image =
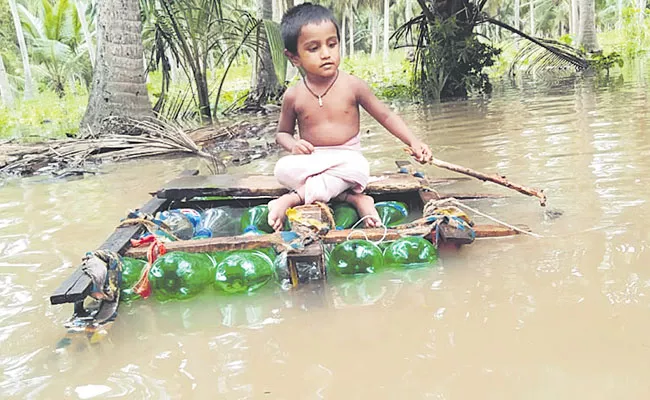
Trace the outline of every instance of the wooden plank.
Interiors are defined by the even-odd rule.
[[[196,240],[178,241],[165,244],[167,251],[204,252],[212,252],[249,249],[270,247],[283,241],[279,232],[260,236],[245,236],[223,237]],[[328,232],[323,238],[323,243],[334,244],[346,241],[350,235],[350,239],[367,239],[376,241],[382,238],[389,241],[398,239],[404,235],[425,233],[427,227],[419,227],[408,230],[402,231],[388,229],[384,235],[384,228],[363,229],[363,234],[357,230],[351,235],[352,230],[337,230]],[[498,225],[477,225],[473,227],[477,238],[483,238],[509,236],[519,234],[515,230]],[[135,258],[146,259],[147,247],[129,248],[124,255]],[[523,230],[530,231],[526,226],[516,226]]]
[[[279,184],[274,176],[270,175],[210,175],[178,178],[169,182],[158,194],[159,198],[176,199],[199,197],[218,196],[245,197],[278,197],[288,192],[288,189]],[[410,175],[395,173],[391,173],[372,177],[365,192],[369,194],[392,193],[399,193],[415,191],[427,187],[427,181]]]
[[[269,234],[256,236],[246,236],[220,237],[165,243],[166,252],[179,251],[191,252],[195,253],[253,249],[270,247],[277,243],[282,243],[282,238],[280,233]],[[146,259],[147,246],[132,247],[127,250],[124,255],[133,258]]]
[[[87,275],[80,270],[82,269],[78,267],[70,276],[63,281],[55,291],[51,294],[50,299],[51,304],[59,304],[66,303],[66,295],[70,288],[74,287],[77,281],[83,277]]]
[[[520,234],[520,232],[510,228],[500,225],[483,224],[479,225],[475,225],[473,228],[476,234],[476,238],[482,238],[499,237],[510,236]],[[530,228],[524,225],[516,225],[517,228],[523,231],[530,232]]]
[[[81,301],[89,294],[92,287],[92,283],[90,279],[81,269],[81,265],[50,295],[50,301],[53,305],[58,304]],[[133,236],[140,233],[143,228],[139,225],[134,225],[117,228],[114,231],[99,248],[120,253],[124,250]],[[158,197],[154,197],[138,209],[144,213],[153,214],[166,205],[170,200]],[[198,174],[198,170],[183,171],[182,175]]]

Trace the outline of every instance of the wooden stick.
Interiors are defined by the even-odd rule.
[[[430,163],[438,167],[474,177],[483,181],[489,181],[517,191],[523,194],[540,198],[540,206],[546,206],[546,195],[540,190],[530,188],[508,181],[504,176],[494,175],[489,175],[464,167],[437,159],[432,157]],[[412,155],[412,152],[410,148],[406,148],[405,151]]]

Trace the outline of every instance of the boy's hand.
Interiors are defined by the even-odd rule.
[[[414,141],[408,149],[408,151],[419,163],[423,164],[431,162],[433,156],[430,148],[426,144],[419,141]]]
[[[305,140],[301,139],[297,141],[296,141],[291,151],[292,154],[311,154],[314,150],[314,146],[309,142]]]

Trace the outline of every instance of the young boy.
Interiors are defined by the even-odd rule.
[[[269,203],[269,225],[276,230],[281,229],[287,208],[302,204],[310,204],[316,201],[328,202],[332,198],[351,203],[362,217],[366,216],[366,227],[377,227],[381,225],[372,197],[362,194],[369,180],[369,164],[360,151],[360,105],[392,134],[406,144],[415,159],[423,164],[432,158],[431,150],[411,133],[401,118],[379,101],[365,82],[338,69],[340,63],[339,42],[339,28],[331,12],[322,6],[304,3],[288,10],[282,18],[281,29],[286,55],[296,67],[302,67],[305,73],[303,81],[288,89],[284,95],[276,139],[277,143],[293,154],[277,161],[274,173],[279,183],[294,190]],[[299,129],[299,139],[293,138],[296,121]]]

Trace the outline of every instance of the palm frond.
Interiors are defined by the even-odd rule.
[[[269,44],[270,52],[277,78],[279,83],[284,83],[285,81],[287,69],[287,59],[284,53],[284,45],[281,37],[280,26],[278,23],[270,20],[263,20],[267,40]]]
[[[533,37],[511,26],[492,17],[484,15],[482,22],[490,23],[507,30],[529,41],[522,49],[516,57],[515,61],[511,67],[511,73],[515,65],[525,59],[529,61],[528,70],[539,68],[544,68],[564,66],[570,65],[578,71],[587,69],[588,63],[586,59],[586,55],[579,50],[560,42],[553,40]]]
[[[546,47],[542,47],[534,42],[525,42],[515,56],[510,67],[509,74],[513,74],[516,68],[519,66],[524,73],[535,73],[544,71],[547,72],[557,70],[573,70],[578,71],[586,69],[588,65],[582,65],[579,60],[581,56],[579,51],[565,44],[553,40],[538,38]],[[548,47],[553,47],[556,51],[552,52],[548,51]],[[575,51],[575,55],[571,54]]]

